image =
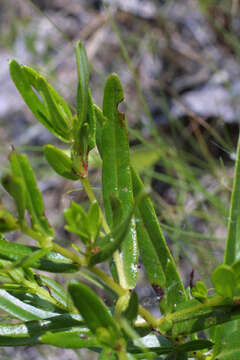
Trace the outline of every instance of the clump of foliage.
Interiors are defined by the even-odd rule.
[[[80,204],[73,201],[65,211],[66,230],[78,235],[83,247],[72,244],[73,250],[66,249],[55,242],[54,231],[45,215],[43,199],[28,158],[13,149],[9,157],[10,170],[2,179],[2,185],[13,199],[17,209],[17,218],[2,205],[0,209],[0,230],[2,234],[0,240],[0,309],[20,322],[1,323],[0,328],[0,346],[14,346],[44,344],[73,349],[87,348],[99,354],[99,359],[237,359],[240,355],[240,305],[239,216],[240,181],[239,153],[238,149],[231,203],[224,263],[216,268],[212,275],[213,288],[210,294],[204,283],[199,281],[191,288],[185,289],[180,275],[165,239],[149,196],[145,193],[142,181],[130,162],[127,128],[124,115],[117,109],[124,96],[119,78],[114,73],[107,79],[104,92],[102,109],[94,104],[89,87],[89,74],[87,57],[83,44],[79,43],[75,46],[78,72],[77,113],[73,115],[68,105],[44,77],[30,67],[19,65],[14,59],[10,63],[10,74],[22,97],[37,119],[53,134],[69,146],[68,153],[50,144],[43,147],[48,162],[58,175],[73,181],[81,181],[91,204],[87,213]],[[139,270],[139,254],[149,281],[158,294],[161,317],[156,318],[139,303],[137,294],[134,290]],[[38,270],[54,273],[76,273],[81,270],[81,274],[115,296],[113,305],[109,309],[95,292],[83,282],[73,281],[69,283],[67,292],[51,278],[41,275]],[[95,146],[98,150],[102,161],[102,190],[103,208],[99,205],[88,179],[88,154]],[[3,234],[17,230],[35,240],[38,245],[34,247],[8,241]],[[109,261],[111,276],[97,265]]]

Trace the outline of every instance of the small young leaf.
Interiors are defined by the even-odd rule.
[[[79,41],[76,46],[75,49],[76,53],[76,57],[78,76],[78,86],[77,105],[78,121],[78,125],[76,130],[79,130],[83,123],[84,122],[86,121],[88,108],[88,95],[89,77],[88,60],[87,56],[86,51],[82,43],[82,42]]]
[[[61,150],[52,145],[45,145],[44,148],[44,153],[47,160],[50,165],[55,171],[56,173],[65,178],[72,180],[79,180],[79,177],[75,172],[73,168],[73,163],[70,157],[69,157]]]
[[[199,281],[197,281],[195,286],[192,288],[191,292],[192,296],[201,302],[205,302],[203,301],[207,298],[208,292],[206,286],[203,282]]]
[[[88,154],[91,149],[95,147],[96,127],[96,120],[94,108],[94,104],[92,98],[91,92],[89,88],[89,78],[88,61],[86,52],[84,47],[82,43],[78,42],[75,48],[77,65],[78,77],[77,107],[77,116],[74,120],[74,141],[72,155],[74,166],[77,172],[81,177],[85,177],[87,173],[88,163]]]
[[[113,318],[110,314],[106,307],[98,297],[93,290],[92,290],[85,284],[74,281],[75,282],[71,282],[68,288],[71,296],[76,307],[86,322],[86,323],[89,328],[98,338],[102,342],[111,347],[117,346],[118,340],[121,334]]]
[[[67,221],[67,226],[66,224],[65,229],[69,231],[79,235],[86,244],[89,241],[91,237],[91,233],[89,231],[89,227],[90,229],[88,218],[85,212],[82,207],[78,204],[74,202],[71,202],[70,207],[64,211],[65,220]]]
[[[35,116],[47,129],[63,141],[67,142],[71,141],[72,121],[72,116],[66,102],[59,96],[54,88],[45,79],[32,69],[26,66],[20,66],[15,60],[11,60],[9,65],[11,77],[24,100]]]
[[[72,125],[70,120],[66,117],[66,113],[61,111],[64,109],[56,101],[56,97],[53,95],[56,95],[56,91],[50,86],[45,78],[39,75],[38,82],[38,87],[37,89],[44,98],[44,102],[46,107],[48,111],[48,115],[55,132],[59,138],[68,143],[71,139]],[[63,102],[63,98],[61,102]]]
[[[212,281],[217,293],[222,296],[227,298],[231,298],[233,297],[233,293],[236,286],[236,279],[235,274],[233,270],[230,266],[226,265],[219,265],[214,271],[212,275]]]
[[[11,175],[10,174],[6,176],[4,176],[1,180],[2,184],[5,189],[13,198],[16,204],[18,211],[19,221],[22,222],[24,218],[25,214],[26,202],[26,196],[24,184],[23,180],[20,177]]]
[[[2,207],[0,207],[0,232],[4,233],[5,232],[10,232],[15,230],[19,228],[19,226],[16,219],[13,217],[11,213]]]
[[[44,206],[41,193],[37,186],[36,180],[34,174],[27,157],[24,155],[19,154],[13,151],[9,157],[13,174],[13,175],[21,179],[24,187],[24,198],[26,205],[26,207],[29,212],[31,219],[33,229],[38,232],[49,237],[49,240],[53,235],[53,230],[50,226],[44,214]]]
[[[102,222],[102,220],[98,203],[96,202],[98,201],[94,201],[91,205],[89,209],[88,214],[89,230],[91,234],[91,239],[97,239],[98,236],[101,228]]]

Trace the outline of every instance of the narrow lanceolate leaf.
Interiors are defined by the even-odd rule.
[[[79,177],[75,172],[73,168],[73,164],[72,159],[63,152],[63,151],[56,147],[52,145],[47,145],[45,146],[44,147],[44,153],[47,160],[50,165],[58,175],[71,180],[79,180]]]
[[[89,266],[92,266],[98,263],[100,263],[110,258],[110,257],[120,246],[123,242],[126,237],[133,214],[133,206],[127,217],[116,227],[114,229],[111,233],[108,234],[104,237],[95,242],[94,247],[91,251],[92,254],[89,261]]]
[[[72,263],[72,261],[65,257],[60,254],[51,251],[47,253],[44,257],[42,257],[30,265],[34,268],[41,270],[57,273],[65,273],[77,271],[79,268],[77,265]],[[23,259],[34,257],[34,253],[38,252],[41,248],[14,243],[11,243],[3,238],[0,238],[0,259],[9,260],[13,262],[19,262],[25,260]]]
[[[86,51],[82,43],[83,42],[78,42],[75,48],[76,54],[77,67],[78,75],[78,86],[77,105],[78,121],[78,125],[77,129],[79,130],[84,121],[86,121],[88,108],[88,96],[89,76],[88,61]]]
[[[21,301],[16,297],[10,294],[5,290],[0,290],[0,309],[8,313],[21,320],[31,320],[44,319],[49,318],[53,316],[56,316],[58,314],[52,312],[46,311],[39,309],[36,307],[26,304],[22,301]]]
[[[79,348],[100,347],[101,347],[101,343],[97,340],[96,336],[92,335],[90,331],[70,331],[68,332],[58,332],[56,333],[48,332],[42,336],[41,337],[41,343],[47,344],[63,348],[73,348],[71,349]]]
[[[15,325],[9,324],[0,324],[0,346],[12,346],[33,345],[43,343],[40,339],[40,336],[50,331],[62,331],[68,328],[70,329],[75,327],[79,328],[79,335],[84,334],[84,336],[89,335],[89,330],[82,326],[81,316],[65,314],[43,320],[39,320],[27,321],[23,323]]]
[[[100,154],[101,158],[103,158],[103,153],[102,136],[103,126],[106,119],[103,114],[102,110],[101,110],[95,103],[94,108],[96,119],[96,142],[98,150]]]
[[[225,264],[230,265],[237,260],[240,259],[240,137],[239,137],[237,150],[237,154],[235,166],[234,175],[233,185],[231,198],[230,211],[228,223],[228,230],[227,241],[225,251],[225,255],[224,260]]]
[[[76,282],[72,282],[69,286],[69,291],[74,303],[74,304],[82,316],[90,330],[97,336],[100,341],[111,347],[116,346],[119,340],[120,332],[113,318],[106,307],[99,298],[96,293],[92,290],[86,285],[82,283]]]
[[[77,115],[74,119],[74,141],[72,155],[74,166],[77,172],[81,177],[85,177],[87,172],[88,162],[88,154],[91,149],[95,146],[96,128],[96,120],[94,108],[94,104],[92,98],[91,92],[89,88],[89,76],[88,61],[86,51],[82,43],[78,42],[75,48],[76,52],[76,56],[78,76],[77,108]]]
[[[154,246],[141,218],[139,210],[137,212],[136,224],[137,236],[140,253],[148,278],[152,285],[157,285],[163,288],[165,284],[166,280],[162,265],[161,259],[161,255]]]
[[[88,152],[95,147],[96,143],[96,117],[94,108],[94,104],[91,93],[90,89],[88,89],[88,100],[87,117],[88,129],[89,127],[88,134]]]
[[[103,125],[102,134],[102,156],[103,160],[102,175],[103,197],[107,221],[111,229],[113,228],[113,216],[111,204],[111,195],[119,198],[122,204],[123,216],[127,216],[126,215],[133,204],[132,182],[130,169],[129,150],[128,138],[125,118],[123,114],[118,111],[118,105],[124,99],[123,90],[119,78],[113,74],[107,80],[104,93],[103,108],[103,114],[106,119]],[[136,234],[135,221],[132,219],[128,233],[121,246],[121,251],[123,262],[125,281],[122,281],[122,285],[132,289],[136,285],[137,271],[138,254]]]
[[[12,60],[9,65],[11,77],[24,100],[37,119],[51,132],[65,142],[71,141],[72,133],[72,114],[66,102],[60,96],[52,86],[48,83],[46,79],[41,76],[34,70],[26,66],[21,66],[14,60]]]
[[[26,207],[29,213],[31,220],[33,229],[38,232],[49,237],[53,237],[53,230],[50,226],[44,214],[44,206],[41,193],[37,186],[36,180],[34,174],[27,157],[24,155],[19,154],[13,151],[9,157],[13,175],[21,179],[24,185],[24,190]]]
[[[168,335],[175,337],[196,333],[214,326],[223,324],[217,328],[224,329],[226,325],[226,329],[222,334],[222,343],[224,343],[225,335],[230,332],[226,330],[228,329],[240,329],[239,325],[238,325],[240,316],[240,311],[236,305],[234,306],[224,305],[211,307],[209,306],[201,306],[198,300],[193,299],[185,302],[180,303],[176,308],[176,315],[174,318],[174,312],[171,318],[171,329],[169,329]],[[163,330],[160,325],[159,331]],[[193,311],[189,310],[192,308]]]
[[[66,292],[61,285],[52,279],[43,275],[40,276],[41,286],[42,286],[48,287],[47,288],[51,294],[52,297],[59,303],[64,306],[64,307],[69,309],[69,311],[73,308],[71,299],[69,295]]]
[[[174,261],[167,245],[151,201],[149,197],[145,197],[138,203],[139,218],[138,233],[140,242],[139,244],[141,253],[145,262],[147,273],[151,281],[154,281],[154,284],[159,285],[163,291],[163,297],[160,304],[162,306],[162,310],[167,312],[172,310],[174,305],[175,304],[182,301],[185,297],[185,292],[184,287]],[[132,167],[132,173],[134,196],[136,197],[144,191],[144,186],[140,178]],[[149,259],[151,255],[154,260],[152,270],[149,266]]]

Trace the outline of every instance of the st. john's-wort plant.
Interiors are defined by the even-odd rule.
[[[212,275],[213,288],[210,295],[204,283],[199,281],[191,288],[185,289],[181,278],[165,239],[150,199],[139,176],[130,163],[127,128],[124,115],[117,109],[124,96],[119,78],[114,73],[107,79],[104,91],[102,109],[94,104],[89,86],[88,58],[81,42],[76,45],[76,55],[78,75],[77,113],[73,114],[66,102],[48,82],[44,77],[30,67],[20,65],[14,59],[10,63],[10,74],[18,90],[36,118],[51,132],[68,146],[67,151],[51,145],[44,145],[45,158],[58,175],[73,181],[80,181],[89,199],[89,209],[87,213],[80,204],[73,201],[65,211],[66,230],[77,235],[82,244],[81,248],[72,243],[73,250],[66,249],[55,242],[54,230],[45,215],[43,200],[28,158],[13,149],[9,156],[10,170],[2,179],[2,185],[15,202],[17,213],[16,217],[2,205],[0,209],[0,308],[16,321],[0,324],[0,346],[14,346],[44,344],[73,349],[87,348],[99,354],[99,359],[219,359],[232,360],[240,358],[240,264],[239,256],[240,200],[240,146],[238,146],[230,210],[224,263],[216,268]],[[135,289],[139,268],[139,254],[149,281],[158,294],[161,317],[156,318],[139,303]],[[114,295],[114,301],[111,307],[107,307],[95,292],[85,283],[74,281],[69,283],[67,292],[53,279],[41,274],[38,270],[54,273],[75,273],[79,272],[99,286]],[[99,205],[88,179],[88,156],[90,151],[97,146],[102,163],[102,188],[103,210]],[[36,241],[36,247],[8,241],[3,234],[18,230]],[[108,260],[111,276],[97,265]]]

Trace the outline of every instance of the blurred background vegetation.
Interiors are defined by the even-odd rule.
[[[96,103],[101,105],[105,79],[112,72],[118,73],[125,89],[125,101],[120,107],[127,115],[133,163],[140,172],[156,206],[157,212],[171,249],[184,277],[186,286],[200,278],[211,288],[210,272],[222,259],[225,241],[226,229],[240,114],[240,41],[240,0],[107,0],[105,6],[101,0],[0,0],[0,173],[4,172],[7,166],[7,157],[12,146],[28,155],[36,172],[40,188],[43,193],[48,217],[55,227],[58,239],[66,246],[78,240],[64,230],[63,211],[72,199],[87,205],[87,200],[79,185],[55,176],[43,157],[41,146],[47,143],[56,144],[57,140],[32,117],[11,81],[8,71],[8,60],[13,58],[38,70],[45,75],[70,104],[75,112],[77,79],[73,44],[78,40],[82,40],[86,46],[91,68],[91,89]],[[43,347],[35,349],[27,347],[21,350],[0,349],[0,359],[59,359],[93,359],[93,355]],[[137,289],[142,303],[154,312],[157,308],[153,290],[145,285],[145,278],[141,275]],[[98,153],[94,153],[91,160],[90,178],[98,197],[101,184]],[[0,202],[10,201],[1,188]],[[21,236],[17,233],[9,237],[13,242]],[[29,243],[29,239],[23,238],[23,242]],[[64,282],[63,277],[58,277],[59,281]]]

